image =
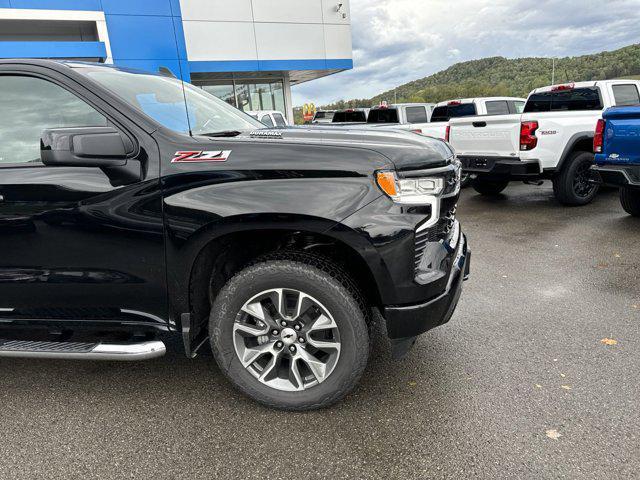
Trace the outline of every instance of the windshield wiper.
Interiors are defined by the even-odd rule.
[[[241,135],[242,133],[241,131],[233,130],[227,130],[229,131],[224,131],[208,133],[202,133],[198,135],[209,137],[235,137]]]

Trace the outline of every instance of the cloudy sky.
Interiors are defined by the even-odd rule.
[[[342,99],[367,98],[390,88],[444,69],[457,62],[493,56],[512,58],[532,56],[572,56],[614,49],[634,43],[640,43],[640,0],[351,0],[351,8],[354,66],[353,70],[293,87],[293,102],[296,106],[312,101],[319,105]]]

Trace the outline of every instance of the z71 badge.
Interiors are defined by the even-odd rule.
[[[232,151],[177,151],[171,163],[187,163],[210,162],[225,162],[229,157]]]

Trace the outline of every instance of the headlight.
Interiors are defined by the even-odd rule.
[[[414,205],[429,204],[433,203],[433,198],[441,194],[444,189],[444,179],[439,177],[421,177],[402,179],[398,179],[394,172],[386,171],[376,173],[377,183],[382,190],[397,203]]]

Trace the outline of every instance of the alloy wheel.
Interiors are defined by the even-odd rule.
[[[597,187],[594,183],[591,182],[591,175],[590,171],[591,163],[587,162],[582,162],[576,169],[573,184],[574,191],[577,196],[584,198],[589,197]]]
[[[233,328],[233,338],[236,355],[244,367],[263,384],[280,391],[302,391],[324,382],[331,375],[339,359],[341,348],[339,329],[330,312],[314,297],[298,290],[281,288],[275,288],[255,295],[244,304],[237,316]]]

